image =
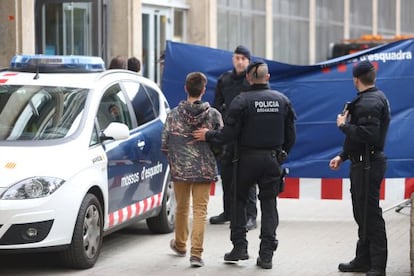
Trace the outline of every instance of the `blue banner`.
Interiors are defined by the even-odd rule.
[[[349,161],[345,163],[339,171],[331,171],[328,165],[331,158],[340,152],[344,139],[344,135],[336,126],[336,117],[341,111],[345,102],[350,101],[355,97],[357,92],[353,86],[352,75],[352,69],[357,61],[368,59],[377,67],[377,87],[385,93],[390,103],[392,117],[386,143],[385,152],[388,158],[387,178],[408,178],[414,176],[414,147],[410,142],[414,135],[414,91],[411,86],[414,85],[414,65],[413,61],[414,39],[408,39],[380,46],[350,55],[326,61],[315,65],[305,66],[287,64],[261,58],[268,64],[271,76],[270,83],[272,89],[277,90],[287,95],[292,102],[297,114],[297,141],[290,154],[286,165],[290,170],[290,177],[313,178],[348,178]],[[176,106],[179,101],[187,98],[184,89],[185,78],[188,73],[195,71],[202,71],[208,78],[207,90],[204,100],[212,103],[217,78],[224,72],[232,69],[232,52],[200,46],[168,41],[166,49],[162,88],[172,107]],[[252,60],[259,59],[253,56]]]

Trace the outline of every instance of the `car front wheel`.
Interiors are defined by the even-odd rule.
[[[72,241],[68,249],[62,252],[62,259],[67,266],[80,269],[90,268],[96,263],[102,246],[103,218],[101,204],[94,194],[87,194],[83,200],[79,211],[74,230]]]

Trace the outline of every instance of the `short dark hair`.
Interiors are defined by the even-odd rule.
[[[370,71],[358,77],[362,84],[367,85],[373,85],[375,83],[376,75],[376,71]]]
[[[186,80],[185,86],[189,96],[194,97],[199,97],[203,91],[207,83],[207,79],[205,75],[203,73],[199,72],[192,72],[187,75]]]
[[[248,74],[252,77],[251,78],[257,79],[261,79],[265,77],[268,73],[268,68],[267,64],[263,61],[262,60],[258,60],[248,65],[246,70],[246,74]]]
[[[109,67],[107,68],[109,69],[127,69],[127,61],[126,57],[122,56],[123,55],[119,55],[115,57],[111,60]]]
[[[367,60],[364,60],[355,65],[353,69],[353,77],[358,78],[361,82],[362,84],[366,85],[370,85],[374,84],[376,76],[376,70],[374,64]]]
[[[141,64],[140,60],[135,57],[130,57],[128,60],[127,65],[127,69],[131,71],[138,72],[139,72],[141,68]]]

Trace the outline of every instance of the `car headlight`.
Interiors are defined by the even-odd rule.
[[[12,200],[25,199],[31,199],[45,197],[50,195],[54,192],[65,182],[63,179],[52,177],[32,177],[34,178],[29,178],[18,182],[5,191],[0,197],[0,199],[8,199]]]

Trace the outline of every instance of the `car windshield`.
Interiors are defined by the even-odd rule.
[[[69,136],[78,128],[80,120],[85,105],[88,89],[59,87],[3,85],[0,88],[0,141],[33,140],[43,140],[58,139]]]

